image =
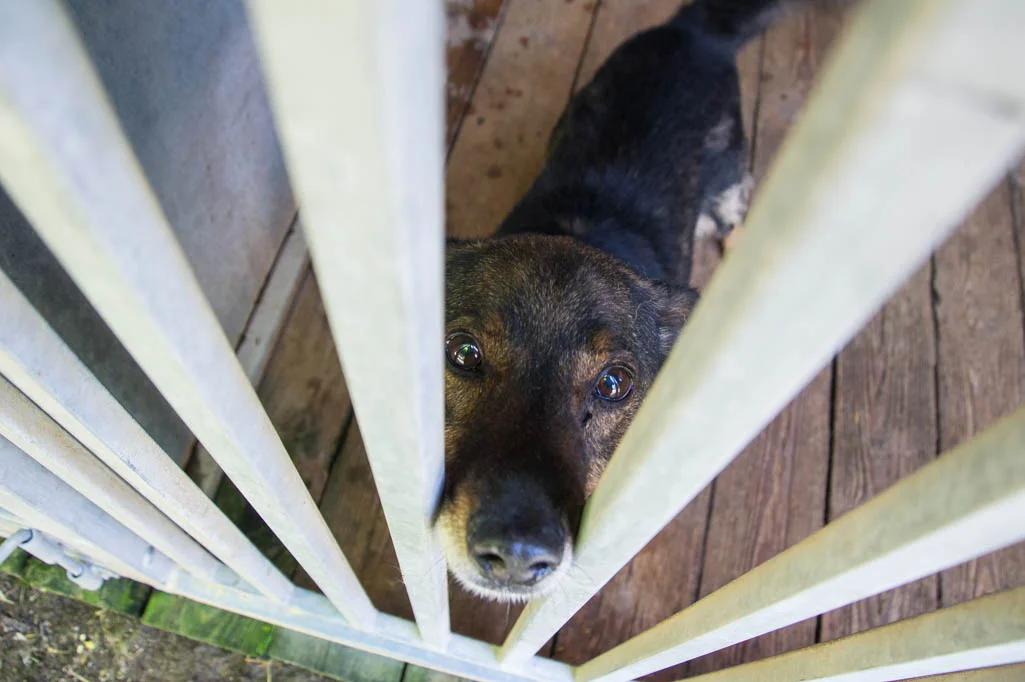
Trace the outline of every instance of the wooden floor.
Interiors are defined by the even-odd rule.
[[[722,586],[860,504],[1021,404],[1025,387],[1022,236],[1025,226],[1021,170],[1009,176],[905,287],[743,454],[557,635],[544,652],[574,665],[610,648]],[[448,230],[457,236],[485,235],[494,229],[538,171],[549,131],[570,96],[625,37],[670,15],[680,0],[449,0],[448,167]],[[378,608],[406,617],[411,615],[312,273],[307,274],[258,392],[345,552]],[[801,647],[946,606],[1002,588],[1025,584],[1025,546],[1018,546],[880,596],[698,660],[655,678],[669,680]],[[838,11],[821,9],[786,21],[749,46],[740,57],[746,123],[753,142],[752,167],[757,178],[765,175],[842,25]],[[452,586],[452,618],[455,631],[494,642],[501,641],[520,611],[478,601]],[[222,504],[239,508],[243,524],[281,565],[295,571],[295,565],[228,486],[218,493]],[[700,248],[695,283],[705,283],[715,270],[718,250],[706,244]],[[425,672],[410,668],[404,679],[424,679]],[[299,569],[296,582],[313,587]]]

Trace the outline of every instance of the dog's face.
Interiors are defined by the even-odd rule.
[[[692,289],[676,289],[643,278],[606,254],[567,237],[523,235],[448,246],[446,261],[445,414],[446,481],[436,524],[451,571],[464,586],[483,597],[504,601],[522,601],[552,589],[572,559],[573,530],[584,504],[645,395],[696,298]]]

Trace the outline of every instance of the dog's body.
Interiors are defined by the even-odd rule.
[[[446,296],[446,483],[437,524],[451,570],[466,587],[486,597],[518,601],[545,592],[572,558],[572,531],[580,511],[650,386],[697,298],[688,285],[695,232],[713,232],[722,238],[743,219],[750,190],[735,52],[763,28],[779,3],[766,0],[696,0],[663,25],[640,34],[621,46],[570,104],[552,134],[548,163],[492,239],[450,243],[447,253]]]

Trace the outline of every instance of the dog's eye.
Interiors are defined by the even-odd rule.
[[[609,401],[619,401],[625,399],[633,389],[634,384],[632,372],[626,367],[621,365],[615,365],[605,369],[599,377],[594,390],[600,398]]]
[[[458,369],[467,370],[477,370],[483,362],[483,354],[477,341],[471,336],[463,331],[450,334],[446,341],[446,355],[449,362]]]

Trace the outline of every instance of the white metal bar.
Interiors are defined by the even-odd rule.
[[[582,665],[578,673],[578,680],[628,680],[763,634],[933,573],[1025,538],[1025,407],[1013,415],[926,466],[794,546],[660,624]]]
[[[51,328],[4,274],[0,271],[0,372],[83,445],[254,588],[280,601],[288,601],[293,585],[190,480],[176,464],[115,399]]]
[[[443,338],[443,44],[443,3],[390,0],[355,2],[250,0],[249,5],[290,172],[299,197],[314,267],[414,614],[426,640],[440,646],[448,636],[448,600],[444,560],[429,525],[443,477],[443,364],[436,353]]]
[[[240,365],[253,386],[257,387],[267,366],[273,349],[292,308],[292,304],[309,266],[309,255],[298,219],[284,240],[261,295],[247,324],[236,354]],[[194,467],[198,474],[197,484],[209,498],[213,498],[223,478],[223,472],[203,446],[198,444],[194,455],[195,463],[188,464],[190,472]]]
[[[223,565],[85,448],[1,375],[0,377],[0,434],[26,454],[139,536],[146,539],[183,569],[201,578],[212,580],[223,570]]]
[[[2,521],[16,524],[20,524],[20,519],[15,515],[8,510],[0,508],[0,521]]]
[[[266,522],[341,612],[355,623],[370,625],[377,613],[334,540],[235,357],[121,130],[112,108],[67,15],[57,0],[38,0],[30,3],[0,2],[0,177],[9,193],[93,305],[164,396]]]
[[[966,671],[941,675],[919,678],[920,682],[1020,682],[1025,679],[1025,664],[1018,664]]]
[[[423,642],[412,622],[381,613],[376,631],[369,632],[352,627],[332,612],[329,603],[320,595],[298,588],[289,609],[285,609],[258,595],[238,592],[228,593],[185,575],[176,584],[176,593],[203,603],[323,639],[465,678],[485,682],[573,682],[573,670],[571,666],[545,658],[537,657],[530,659],[520,670],[512,671],[499,669],[497,647],[455,634],[450,637],[447,649],[443,652]]]
[[[885,682],[1008,664],[1025,661],[1025,587],[992,595],[956,606],[771,658],[702,675],[689,679],[702,682],[795,682]]]
[[[569,577],[556,592],[529,604],[504,646],[503,660],[511,666],[537,650],[727,464],[857,330],[1001,176],[1025,144],[1025,69],[1025,44],[1019,33],[1025,22],[1025,3],[1009,0],[872,0],[862,5],[838,50],[822,73],[820,83],[754,202],[740,243],[717,272],[608,467],[585,512]]]
[[[180,572],[172,562],[145,541],[126,529],[97,507],[25,454],[9,441],[0,436],[0,505],[22,519],[32,530],[40,530],[122,576],[160,587],[172,584]]]

